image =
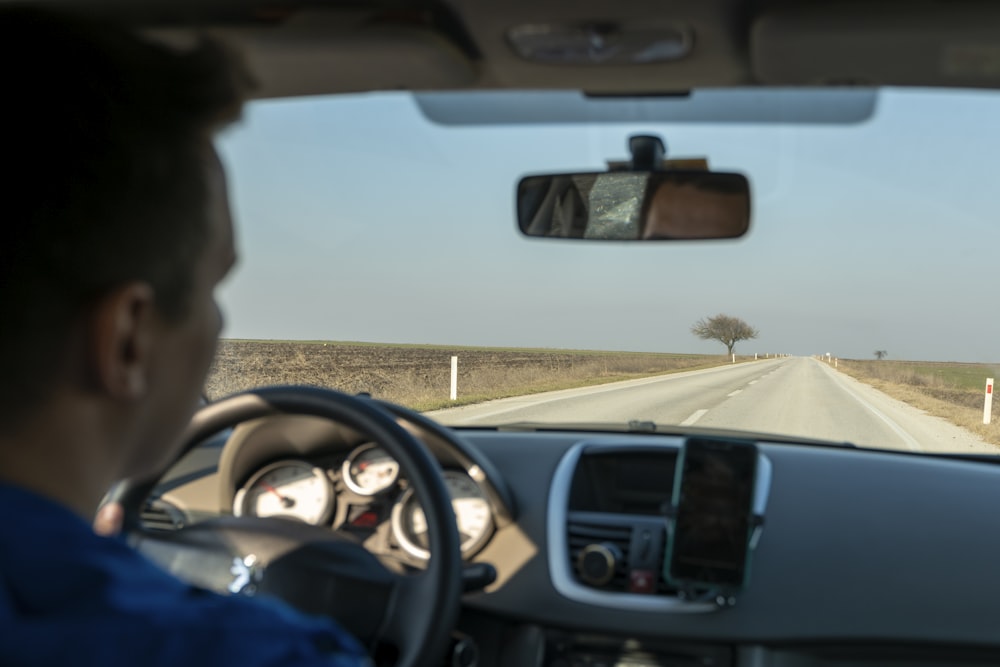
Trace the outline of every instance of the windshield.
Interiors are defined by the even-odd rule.
[[[1000,246],[992,156],[1000,154],[1000,94],[967,91],[883,90],[870,117],[841,122],[684,120],[665,122],[546,122],[447,124],[429,120],[410,94],[375,94],[254,102],[240,125],[219,141],[229,175],[242,262],[220,296],[228,322],[207,391],[212,398],[260,384],[305,383],[367,393],[425,411],[446,424],[484,426],[524,423],[626,426],[651,421],[659,431],[681,426],[735,429],[922,451],[996,452],[1000,429],[983,423],[987,380],[997,374],[999,317],[993,303],[995,249]],[[671,158],[705,160],[711,170],[745,173],[753,190],[750,230],[741,240],[638,243],[526,238],[518,232],[515,193],[518,181],[528,173],[606,171],[609,161],[628,160],[627,139],[634,134],[660,135]],[[697,329],[719,315],[739,319],[752,329],[732,346]]]

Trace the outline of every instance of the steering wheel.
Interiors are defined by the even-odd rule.
[[[276,595],[303,611],[331,616],[370,648],[392,645],[398,652],[397,667],[429,667],[440,663],[457,619],[462,588],[460,542],[450,498],[438,465],[425,448],[375,401],[327,389],[283,386],[248,391],[203,407],[193,417],[183,436],[184,446],[179,457],[215,433],[245,421],[278,414],[310,415],[337,421],[371,437],[399,462],[412,486],[427,520],[430,557],[423,572],[403,575],[389,568],[349,535],[333,533],[329,529],[277,518],[219,517],[170,532],[144,531],[139,519],[142,507],[166,469],[151,479],[121,483],[112,496],[124,509],[124,533],[132,545],[181,579],[212,590],[245,595]]]

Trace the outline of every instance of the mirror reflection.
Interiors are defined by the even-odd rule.
[[[749,229],[750,209],[749,181],[742,174],[692,170],[671,170],[656,172],[640,171],[562,174],[531,176],[522,179],[518,188],[518,215],[521,232],[530,237],[608,240],[699,240],[739,238]]]

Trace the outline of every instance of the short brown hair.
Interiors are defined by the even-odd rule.
[[[86,18],[58,16],[34,9],[0,9],[0,59],[3,63],[5,98],[0,107],[0,160],[6,163],[0,183],[0,400],[0,419],[40,400],[65,361],[70,327],[95,301],[119,285],[136,280],[148,282],[155,291],[157,307],[165,318],[176,320],[184,316],[195,264],[208,235],[207,217],[206,150],[215,131],[238,118],[251,80],[227,49],[209,40],[184,53],[143,39],[124,27]]]

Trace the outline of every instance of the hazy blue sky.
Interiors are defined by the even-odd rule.
[[[737,352],[831,353],[845,357],[871,357],[874,349],[887,349],[891,358],[1000,361],[1000,318],[995,264],[1000,244],[1000,95],[968,92],[944,95],[916,91],[883,93],[872,121],[848,126],[728,126],[715,124],[444,127],[427,122],[407,95],[378,95],[254,103],[241,126],[225,135],[220,146],[230,171],[242,262],[222,291],[228,337],[337,340],[716,353],[722,345],[696,340],[688,330],[696,319],[720,312],[742,317],[761,330],[759,339],[738,344]],[[626,158],[626,137],[637,132],[662,134],[672,156],[707,156],[713,169],[742,171],[750,177],[755,197],[751,232],[741,242],[620,244],[527,240],[516,231],[513,191],[521,175],[546,171],[602,169],[606,160]]]

